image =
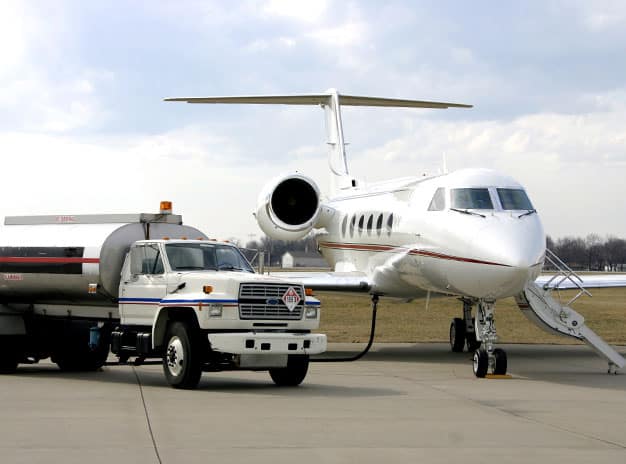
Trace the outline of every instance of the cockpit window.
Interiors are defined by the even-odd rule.
[[[443,211],[445,207],[445,192],[444,188],[438,188],[435,193],[428,208],[428,211]]]
[[[521,189],[497,188],[497,191],[503,210],[532,210],[534,209],[525,191]]]
[[[451,207],[458,209],[479,209],[486,210],[493,209],[493,205],[487,188],[464,188],[460,189],[451,189]]]

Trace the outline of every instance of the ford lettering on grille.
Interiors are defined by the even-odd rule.
[[[239,298],[239,310],[241,319],[282,320],[302,320],[305,298],[303,287],[298,285],[280,284],[270,284],[244,283],[240,285]],[[296,293],[288,301],[293,309],[291,311],[284,300],[285,293],[291,295],[290,288]],[[298,301],[294,306],[290,303]]]

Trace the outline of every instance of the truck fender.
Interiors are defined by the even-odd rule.
[[[199,327],[196,311],[190,307],[161,307],[155,316],[152,326],[152,348],[155,349],[163,345],[168,324],[171,320],[183,321],[187,322],[193,326]]]

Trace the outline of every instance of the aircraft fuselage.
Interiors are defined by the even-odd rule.
[[[546,239],[540,218],[528,201],[523,187],[510,177],[489,169],[465,169],[449,174],[426,178],[404,179],[352,190],[349,194],[331,199],[323,203],[326,211],[326,234],[319,241],[320,251],[336,271],[365,271],[371,279],[373,293],[407,298],[418,297],[429,291],[480,299],[494,300],[518,294],[527,282],[534,280],[540,273],[544,262]]]

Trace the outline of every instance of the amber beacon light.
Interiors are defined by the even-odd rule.
[[[161,201],[160,204],[160,213],[163,214],[172,214],[172,202],[170,201]]]

